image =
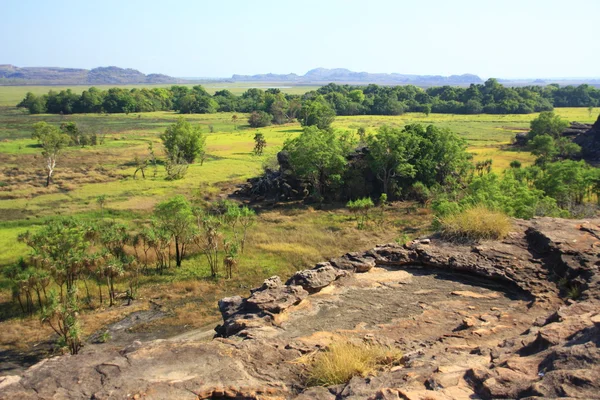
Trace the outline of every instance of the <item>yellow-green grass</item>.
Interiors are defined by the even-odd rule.
[[[483,205],[477,205],[457,213],[449,215],[440,219],[441,232],[444,237],[450,240],[456,240],[460,241],[467,240],[494,240],[504,238],[509,232],[511,228],[511,222],[509,217],[505,214],[499,211],[492,210]]]
[[[375,373],[379,368],[401,362],[402,353],[397,349],[383,345],[361,342],[353,342],[348,339],[338,339],[329,345],[326,349],[311,356],[306,360],[306,356],[299,361],[307,365],[306,379],[309,386],[328,386],[346,383],[354,376],[366,376]]]

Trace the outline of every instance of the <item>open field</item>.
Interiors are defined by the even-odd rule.
[[[193,200],[213,200],[227,197],[237,185],[260,173],[265,163],[271,163],[285,141],[301,132],[300,124],[294,123],[257,129],[265,135],[267,142],[265,154],[259,157],[252,154],[256,129],[251,129],[242,116],[237,127],[231,121],[232,114],[185,115],[186,119],[199,124],[207,135],[208,158],[203,165],[192,165],[184,179],[167,182],[163,166],[159,164],[155,177],[150,166],[146,171],[146,179],[133,179],[134,157],[148,158],[148,145],[152,144],[160,159],[163,155],[159,135],[180,116],[172,112],[102,115],[29,115],[10,107],[0,107],[0,267],[13,263],[21,256],[27,256],[27,247],[16,240],[19,234],[36,228],[57,215],[76,215],[85,219],[98,219],[101,215],[96,202],[97,195],[107,195],[104,217],[134,225],[146,219],[156,203],[180,193]],[[171,270],[166,274],[145,276],[142,281],[141,300],[134,309],[148,308],[148,299],[164,302],[174,309],[172,316],[146,328],[171,332],[195,328],[217,321],[216,299],[227,295],[243,294],[267,277],[276,274],[287,276],[318,261],[348,252],[370,248],[377,243],[401,240],[428,232],[431,224],[430,211],[405,203],[396,203],[375,214],[377,221],[359,231],[352,216],[339,203],[318,208],[297,204],[261,208],[256,226],[251,230],[247,252],[240,258],[239,270],[233,280],[216,282],[208,280],[209,270],[204,256],[197,254],[185,259],[181,268]],[[531,153],[514,151],[508,147],[516,132],[525,131],[536,115],[458,115],[410,113],[395,117],[373,116],[338,117],[333,125],[336,129],[354,131],[362,126],[372,133],[381,125],[403,126],[408,123],[435,124],[457,132],[467,140],[475,161],[492,158],[495,171],[504,170],[512,160],[520,160],[525,166],[533,161]],[[30,138],[32,125],[39,120],[54,123],[73,121],[89,132],[101,133],[105,138],[104,144],[83,148],[69,148],[58,160],[53,186],[44,187],[43,166],[40,150]],[[39,329],[36,318],[16,319],[16,309],[5,281],[0,280],[0,324],[5,331],[0,346],[12,346],[24,336],[37,342],[49,333]],[[134,308],[94,310],[84,330],[89,334]],[[592,122],[588,109],[556,109],[558,114],[571,121]],[[7,100],[1,93],[0,87],[0,102]]]

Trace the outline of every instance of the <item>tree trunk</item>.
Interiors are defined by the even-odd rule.
[[[178,238],[176,236],[175,238],[175,247],[176,255],[175,253],[176,261],[176,267],[181,267],[181,255]]]

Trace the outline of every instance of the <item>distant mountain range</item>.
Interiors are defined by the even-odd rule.
[[[329,83],[364,85],[372,83],[382,85],[401,85],[410,84],[423,87],[448,85],[457,86],[465,86],[484,82],[478,75],[469,74],[445,76],[437,75],[422,75],[391,73],[378,73],[356,72],[343,68],[328,69],[324,68],[314,68],[302,76],[294,73],[282,74],[234,75],[230,78],[177,78],[162,74],[150,74],[146,75],[136,69],[126,69],[113,66],[96,68],[89,70],[83,69],[52,67],[29,67],[21,68],[8,64],[0,65],[0,86],[7,85],[108,85],[145,84],[169,84],[192,83],[201,84],[207,82],[256,82],[282,84],[309,85],[323,85]],[[544,85],[551,83],[559,83],[563,85],[571,85],[585,83],[600,87],[600,78],[576,78],[538,79],[498,79],[507,86]]]
[[[95,68],[90,70],[84,69],[49,67],[29,67],[21,68],[11,65],[0,65],[0,85],[91,85],[152,84],[177,83],[184,82],[184,80],[161,74],[150,74],[146,75],[135,69],[125,69],[112,66]]]
[[[303,76],[292,73],[286,74],[233,75],[231,80],[238,82],[278,82],[301,83],[327,83],[331,82],[342,83],[369,84],[367,83],[392,84],[435,85],[464,85],[474,83],[483,83],[482,79],[476,75],[469,74],[445,76],[435,75],[417,75],[393,73],[377,73],[355,72],[342,68],[329,69],[323,68],[317,68],[309,71]]]

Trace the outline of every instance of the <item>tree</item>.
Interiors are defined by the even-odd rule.
[[[69,136],[61,132],[60,129],[45,122],[39,122],[34,125],[34,132],[32,135],[32,139],[37,139],[43,150],[42,154],[45,158],[45,168],[47,173],[46,186],[50,185],[52,177],[56,164],[57,159],[65,147],[67,147],[70,141]]]
[[[241,227],[242,231],[241,240],[240,239],[241,247],[241,252],[244,253],[245,244],[247,239],[247,233],[249,228],[256,223],[256,215],[255,211],[246,206],[244,206],[240,209],[238,219],[239,217],[239,223]]]
[[[97,203],[99,207],[101,212],[101,215],[103,218],[104,208],[106,204],[106,195],[103,194],[96,197],[96,203]]]
[[[379,131],[377,135],[369,136],[367,140],[369,151],[368,157],[371,168],[383,185],[383,192],[390,196],[390,183],[396,176],[403,177],[414,177],[415,173],[415,168],[410,162],[414,157],[419,145],[418,137],[403,130],[383,126]]]
[[[263,134],[261,133],[256,133],[254,137],[255,144],[254,151],[253,149],[254,154],[258,156],[262,155],[265,147],[266,147],[267,143],[265,138]]]
[[[91,245],[88,226],[73,218],[68,218],[51,221],[35,233],[27,232],[19,236],[19,241],[23,242],[31,248],[30,257],[33,265],[48,271],[55,282],[59,287],[63,298],[63,287],[66,286],[67,292],[72,291],[81,275],[88,266],[96,263],[97,256],[90,251]]]
[[[60,124],[60,129],[63,133],[68,135],[70,138],[70,146],[79,146],[83,147],[86,145],[90,144],[87,136],[86,136],[75,122],[68,122]]]
[[[175,124],[170,125],[161,136],[168,158],[172,161],[179,159],[186,162],[188,164],[192,164],[198,157],[202,157],[205,152],[205,145],[206,137],[203,135],[199,126],[194,127],[181,116]]]
[[[237,130],[238,117],[235,113],[231,118],[232,122],[234,125],[234,130]]]
[[[564,130],[569,126],[568,122],[564,120],[558,115],[551,111],[546,112],[542,112],[538,117],[531,121],[530,126],[530,130],[527,136],[528,140],[532,140],[539,135],[548,135],[555,139],[559,138]]]
[[[31,92],[27,92],[26,96],[16,107],[23,107],[28,109],[31,114],[40,114],[46,112],[46,99],[42,96],[36,96]]]
[[[194,216],[189,202],[182,195],[178,195],[170,199],[157,205],[154,212],[154,215],[160,228],[170,233],[171,236],[174,241],[176,254],[175,253],[176,266],[180,268],[183,259],[186,253],[187,246],[192,240],[195,234],[194,225]]]
[[[69,290],[67,296],[63,299],[59,298],[55,291],[51,291],[49,298],[48,305],[42,309],[41,322],[49,325],[59,337],[59,346],[68,348],[70,353],[74,355],[78,353],[82,346],[81,333],[81,329],[78,315],[79,309],[77,302],[76,289]]]
[[[249,125],[254,128],[265,127],[271,125],[272,115],[269,114],[263,111],[255,111],[251,113],[248,119]]]
[[[217,216],[211,215],[201,210],[196,210],[197,226],[199,232],[195,237],[195,241],[197,245],[205,255],[209,264],[212,278],[217,278],[219,274],[219,244],[223,236],[221,230],[223,224],[223,220]]]
[[[311,185],[318,198],[322,198],[329,189],[336,187],[342,183],[342,177],[347,165],[346,156],[351,152],[352,144],[348,135],[339,136],[333,133],[313,127],[306,127],[299,136],[284,143],[283,150],[288,153],[290,165],[297,177],[306,181]]]
[[[224,257],[223,262],[226,272],[226,278],[230,280],[233,276],[233,269],[237,267],[238,261],[238,247],[239,247],[237,243],[231,241],[225,240],[224,243],[224,250],[225,254]]]
[[[145,159],[141,159],[137,154],[134,159],[134,164],[135,168],[136,168],[134,172],[133,177],[135,179],[138,172],[141,172],[142,178],[145,179],[145,170],[148,166],[149,162],[149,160]]]
[[[335,118],[335,112],[323,97],[324,96],[319,96],[312,100],[305,101],[298,114],[298,120],[302,126],[315,126],[320,129],[329,129]]]

